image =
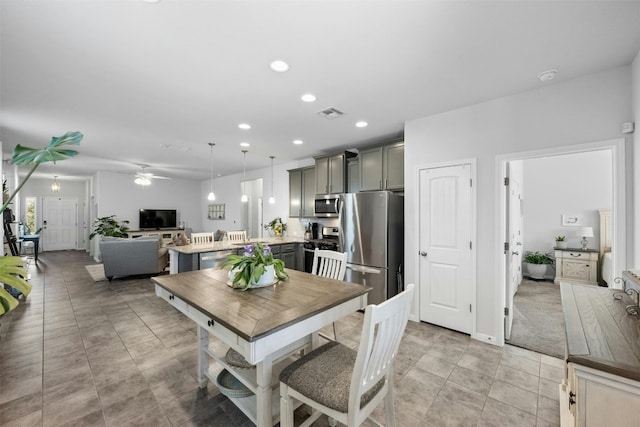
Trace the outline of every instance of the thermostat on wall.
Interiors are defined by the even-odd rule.
[[[621,131],[623,134],[627,134],[635,132],[634,131],[634,122],[626,122],[621,125]]]

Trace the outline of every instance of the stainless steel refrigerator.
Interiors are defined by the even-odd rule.
[[[352,283],[359,283],[373,288],[368,297],[368,303],[378,304],[395,295],[402,290],[402,269],[404,245],[404,197],[387,191],[378,191],[374,192],[346,193],[340,195],[339,214],[339,250],[348,253],[345,280]]]

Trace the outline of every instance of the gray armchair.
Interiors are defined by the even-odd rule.
[[[102,237],[100,243],[100,250],[104,267],[105,275],[109,281],[118,276],[123,276],[147,274],[154,274],[162,272],[168,264],[168,252],[166,248],[162,247],[160,236],[146,236],[133,239],[105,237]]]

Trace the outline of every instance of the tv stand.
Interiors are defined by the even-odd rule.
[[[172,243],[175,236],[180,233],[185,233],[185,229],[174,228],[169,229],[162,229],[130,230],[127,232],[130,239],[134,239],[139,237],[148,236],[156,236],[160,235],[164,246],[165,245]]]

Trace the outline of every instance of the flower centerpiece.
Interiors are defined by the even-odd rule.
[[[222,266],[222,268],[231,267],[229,275],[233,288],[243,290],[253,287],[272,285],[276,276],[278,280],[286,280],[289,276],[284,270],[285,265],[283,261],[279,259],[274,259],[271,249],[268,245],[263,245],[260,243],[254,243],[244,247],[244,255],[229,255],[226,262]]]
[[[286,231],[287,227],[286,223],[283,223],[280,217],[277,217],[267,224],[264,225],[264,229],[270,230],[271,233],[271,230],[276,237],[280,237],[282,236],[284,231]]]

